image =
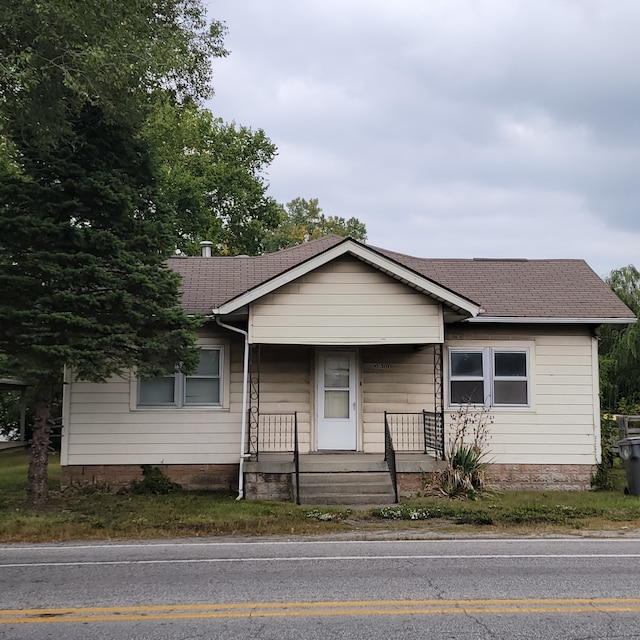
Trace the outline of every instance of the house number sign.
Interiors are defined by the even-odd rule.
[[[390,363],[374,363],[374,368],[377,369],[391,369],[392,367]]]

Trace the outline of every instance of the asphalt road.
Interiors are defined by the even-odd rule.
[[[640,638],[640,539],[537,539],[497,540],[493,539],[374,541],[224,540],[161,542],[156,543],[0,546],[0,638],[9,640],[50,638],[79,639],[242,639],[419,638]]]

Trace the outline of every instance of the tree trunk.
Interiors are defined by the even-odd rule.
[[[48,484],[48,457],[51,429],[53,422],[51,414],[55,380],[49,377],[42,377],[37,382],[35,392],[35,411],[32,440],[31,453],[28,472],[28,505],[33,508],[40,508],[46,504]]]

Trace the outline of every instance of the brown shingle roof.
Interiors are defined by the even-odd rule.
[[[315,256],[343,241],[341,236],[331,235],[274,253],[259,256],[213,257],[190,257],[170,258],[168,265],[182,276],[183,306],[187,312],[210,314],[212,309],[244,293]]]
[[[583,260],[423,259],[375,247],[369,248],[457,293],[480,304],[484,310],[481,316],[496,317],[579,319],[624,318],[633,319],[634,315]],[[189,313],[210,313],[212,309],[263,283],[344,241],[341,237],[332,235],[272,254],[250,257],[171,258],[168,265],[183,276],[183,305]]]

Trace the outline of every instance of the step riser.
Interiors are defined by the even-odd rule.
[[[379,472],[383,472],[389,470],[385,461],[380,461],[363,462],[356,464],[341,461],[319,462],[315,462],[301,461],[300,466],[300,473],[307,473],[323,472],[332,473],[364,473],[368,472],[372,473]]]
[[[376,505],[393,504],[395,499],[393,494],[375,494],[367,495],[357,494],[355,495],[333,496],[329,495],[321,496],[317,496],[301,497],[300,503],[303,505],[320,505],[329,506],[352,505]]]
[[[319,486],[304,486],[300,485],[300,491],[301,495],[309,496],[314,495],[333,495],[356,494],[383,494],[391,491],[388,485],[369,486],[365,485],[353,486],[354,485],[340,486],[329,486],[325,485]]]

